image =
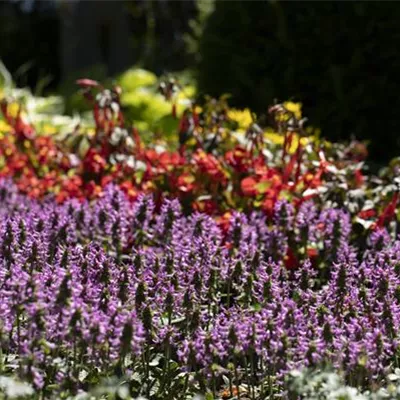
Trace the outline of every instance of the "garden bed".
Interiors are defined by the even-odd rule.
[[[0,373],[3,387],[11,387],[9,375],[27,381],[26,394],[40,398],[107,396],[116,398],[185,399],[200,394],[210,398],[280,398],[301,395],[305,398],[321,397],[300,381],[315,382],[294,371],[308,368],[311,374],[331,367],[342,376],[334,378],[334,391],[358,395],[369,390],[376,399],[398,389],[394,386],[387,388],[387,377],[396,380],[400,315],[400,244],[397,240],[398,167],[395,159],[379,176],[369,175],[365,168],[366,148],[362,143],[328,143],[304,126],[300,105],[288,102],[270,107],[264,119],[246,110],[230,110],[224,98],[194,102],[181,112],[175,108],[175,81],[168,81],[159,87],[171,104],[172,116],[178,127],[176,141],[144,140],[138,129],[125,121],[119,88],[105,89],[95,81],[79,80],[80,87],[93,108],[93,129],[78,127],[63,138],[38,131],[11,102],[2,101],[3,121],[0,143],[0,314]]]

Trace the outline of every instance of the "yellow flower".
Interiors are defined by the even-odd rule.
[[[272,143],[279,146],[283,146],[284,142],[284,135],[282,135],[278,133],[271,130],[266,130],[264,133],[264,138],[271,143]],[[300,142],[303,147],[307,145],[310,141],[312,139],[305,137],[299,137],[299,135],[295,134],[293,134],[291,144],[288,150],[288,153],[291,154],[295,153],[298,147],[299,141],[300,139]]]
[[[221,129],[220,136],[221,139],[224,140],[228,139],[229,135],[229,130],[225,129]]]
[[[302,118],[302,114],[301,110],[302,106],[302,103],[296,103],[289,101],[283,103],[284,107],[289,111],[294,113],[294,114],[297,119],[301,119]]]
[[[9,103],[8,106],[7,110],[9,114],[12,118],[16,118],[18,114],[20,107],[21,106],[17,103]]]
[[[11,126],[6,123],[5,121],[1,120],[0,121],[0,132],[9,132],[11,130]]]
[[[57,133],[57,129],[54,126],[47,124],[43,126],[43,133],[47,135],[52,135]]]
[[[243,110],[234,109],[230,109],[228,112],[228,118],[238,123],[240,129],[246,130],[251,124],[253,120],[252,121],[252,116],[250,110],[247,108]]]
[[[88,128],[86,131],[87,134],[90,138],[95,136],[95,129],[93,128]]]
[[[283,145],[284,141],[284,136],[276,132],[274,132],[270,130],[266,130],[264,133],[264,137],[268,140],[267,141],[274,143],[273,144],[279,145]]]

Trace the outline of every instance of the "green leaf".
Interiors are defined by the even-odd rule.
[[[122,87],[123,91],[128,92],[136,90],[141,87],[151,86],[157,83],[157,79],[156,75],[149,71],[143,69],[137,68],[133,68],[126,71],[119,76],[117,80],[118,84]]]
[[[205,395],[205,400],[214,400],[214,397],[212,393],[211,392],[207,392]]]
[[[255,185],[255,189],[260,193],[263,194],[267,192],[267,191],[271,186],[271,182],[267,181],[262,181],[264,182],[260,182]]]

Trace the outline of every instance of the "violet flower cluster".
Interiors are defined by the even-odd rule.
[[[128,375],[136,368],[143,368],[145,378],[152,356],[161,355],[165,378],[171,361],[177,362],[180,371],[192,377],[182,390],[192,385],[201,390],[220,389],[225,385],[222,375],[228,376],[233,387],[245,382],[251,387],[259,386],[266,391],[283,380],[285,374],[292,369],[330,364],[344,372],[349,382],[363,386],[379,381],[390,368],[398,363],[398,346],[400,315],[400,242],[392,240],[383,229],[370,236],[365,247],[358,247],[350,241],[351,227],[349,214],[339,209],[318,210],[312,203],[304,203],[297,212],[289,203],[278,202],[272,220],[260,213],[232,215],[228,230],[222,230],[214,219],[203,214],[183,215],[178,200],[166,200],[158,208],[150,197],[142,197],[132,205],[122,192],[112,186],[108,187],[103,197],[92,203],[73,201],[60,205],[52,200],[37,202],[20,195],[8,181],[0,186],[0,337],[2,353],[8,356],[17,355],[19,374],[44,391],[52,385],[78,388],[83,385],[80,373],[83,367],[91,376]],[[287,264],[289,254],[294,254],[298,264]],[[308,256],[310,247],[318,251],[317,258]]]

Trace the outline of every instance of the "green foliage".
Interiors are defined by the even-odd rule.
[[[69,114],[79,113],[86,117],[91,113],[91,104],[84,99],[75,82],[76,78],[88,77],[104,82],[104,87],[109,87],[113,84],[116,84],[122,88],[121,104],[124,110],[124,115],[128,123],[147,133],[161,133],[168,138],[177,132],[178,124],[178,119],[172,117],[171,113],[172,107],[172,103],[164,98],[158,91],[157,87],[159,79],[156,75],[151,72],[141,68],[133,67],[114,78],[104,80],[105,72],[103,67],[99,66],[93,69],[84,71],[71,78],[62,86],[61,91],[66,97],[66,109]],[[193,86],[187,86],[184,92],[176,100],[178,112],[182,112],[185,107],[185,103],[187,96],[193,96],[195,90]],[[189,73],[179,73],[182,83],[191,83],[193,80]],[[150,135],[143,139],[150,139]]]
[[[117,79],[117,83],[122,87],[124,91],[129,92],[136,90],[142,87],[149,87],[153,86],[157,83],[157,79],[156,75],[149,71],[139,68],[131,68],[120,75]]]
[[[12,85],[12,80],[11,75],[7,69],[4,64],[0,58],[0,88],[13,86]]]
[[[139,88],[135,90],[127,92],[124,89],[121,101],[123,106],[126,110],[127,118],[133,121],[139,121],[143,122],[142,129],[149,130],[152,125],[158,120],[167,115],[171,112],[171,105],[163,99],[164,98],[153,89]]]
[[[216,2],[214,13],[208,18],[200,45],[201,60],[198,70],[199,90],[213,95],[228,92],[233,95],[232,102],[239,107],[248,106],[256,111],[264,111],[265,104],[271,104],[275,98],[282,100],[293,96],[304,103],[306,113],[316,126],[320,126],[324,134],[334,140],[342,139],[354,134],[363,139],[370,139],[372,156],[376,159],[390,158],[400,150],[399,134],[400,122],[397,113],[400,103],[394,84],[398,79],[400,55],[396,48],[400,38],[400,4],[393,2],[289,2],[247,1],[243,2]]]
[[[168,101],[158,92],[157,87],[159,79],[156,75],[146,70],[139,68],[132,68],[119,76],[116,80],[118,84],[122,89],[121,103],[124,109],[127,120],[143,131],[152,132],[157,134],[160,133],[169,137],[177,132],[178,124],[178,120],[171,115],[172,103]],[[186,95],[192,96],[195,91],[193,86],[190,86],[185,89],[185,93],[183,93],[174,100],[177,104],[177,108],[180,112],[183,111]],[[190,82],[191,78],[189,74],[179,74],[182,75],[182,81]]]

